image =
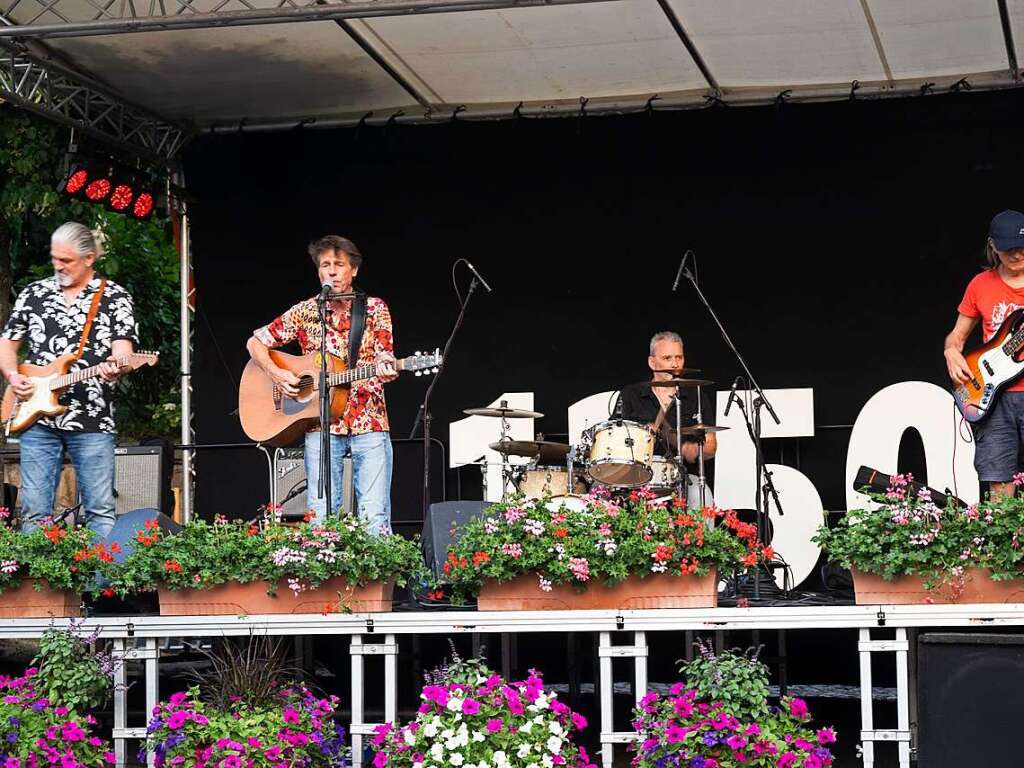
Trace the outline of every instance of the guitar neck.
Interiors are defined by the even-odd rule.
[[[57,390],[65,388],[86,380],[99,376],[100,365],[95,365],[72,372],[56,378],[51,381],[50,386],[50,390]],[[127,365],[128,357],[122,357],[112,360],[119,368]]]
[[[376,364],[365,364],[338,373],[332,374],[328,377],[329,386],[337,386],[371,378],[376,375]],[[400,371],[404,369],[404,360],[396,360],[396,369]]]

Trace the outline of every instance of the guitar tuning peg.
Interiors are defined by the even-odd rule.
[[[420,371],[417,371],[413,374],[417,377],[419,377],[421,376],[421,372]]]
[[[436,374],[439,372],[439,367],[434,367],[433,369],[433,373]]]
[[[414,356],[420,356],[420,352],[421,351],[417,350],[414,352]]]

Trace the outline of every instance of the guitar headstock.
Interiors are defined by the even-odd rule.
[[[414,355],[404,358],[401,362],[401,368],[404,370],[413,371],[416,376],[428,375],[439,371],[442,362],[442,358],[439,347],[433,353],[416,351]]]
[[[142,351],[141,350],[116,359],[120,368],[129,368],[134,371],[145,365],[151,366],[156,365],[159,359],[159,352],[153,351]]]

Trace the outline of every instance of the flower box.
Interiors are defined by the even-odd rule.
[[[158,587],[160,615],[229,615],[364,612],[383,612],[391,610],[394,580],[371,582],[361,586],[352,586],[342,577],[336,575],[314,588],[308,588],[295,595],[284,579],[278,582],[276,595],[267,595],[268,582],[264,581],[241,583],[225,583],[206,589],[184,589],[172,590],[165,587]]]
[[[484,581],[477,599],[478,610],[560,610],[673,608],[707,608],[717,606],[717,581],[716,572],[713,568],[706,576],[691,575],[681,576],[665,574],[655,574],[642,578],[633,575],[612,587],[596,581],[588,582],[585,590],[579,593],[571,584],[553,584],[548,592],[540,589],[538,576],[534,574],[522,575],[510,581],[500,582],[488,579]]]
[[[26,618],[49,617],[60,618],[81,616],[81,597],[77,592],[51,589],[45,581],[39,582],[42,588],[36,590],[37,579],[24,578],[19,586],[6,589],[0,594],[0,618]]]
[[[969,568],[964,571],[963,579],[939,585],[932,589],[926,589],[924,585],[925,577],[914,575],[901,576],[891,580],[886,580],[880,576],[851,569],[854,583],[855,601],[858,605],[871,604],[903,605],[908,604],[965,604],[988,603],[1024,603],[1024,579],[993,581],[988,570],[980,568]]]

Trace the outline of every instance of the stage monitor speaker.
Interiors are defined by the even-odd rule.
[[[112,555],[116,563],[123,563],[135,548],[137,532],[146,530],[147,522],[154,520],[158,523],[160,530],[165,533],[175,533],[181,530],[181,526],[155,508],[141,508],[128,511],[118,515],[114,525],[106,537],[105,542],[108,546],[114,543],[119,544],[120,550]],[[101,589],[109,585],[109,581],[98,574],[96,578],[97,587]]]
[[[918,768],[959,768],[967,763],[979,766],[1013,766],[1022,764],[1019,747],[1011,736],[1019,726],[1019,713],[1024,710],[1024,635],[1008,634],[927,633],[919,637],[919,725]]]
[[[273,462],[273,486],[272,493],[275,504],[281,505],[281,518],[286,519],[300,518],[308,511],[306,490],[307,484],[304,460],[304,448],[278,448],[274,451]],[[342,510],[347,513],[354,509],[354,494],[352,482],[352,460],[350,455],[344,455],[343,460],[343,470],[344,476],[342,492]],[[332,488],[332,497],[338,490]]]
[[[160,446],[122,446],[114,448],[115,458],[115,510],[118,515],[122,515],[130,511],[143,508],[161,509],[162,468],[163,452]]]
[[[482,512],[491,502],[472,500],[474,501],[452,501],[431,504],[423,524],[422,540],[425,559],[435,576],[440,577],[449,545],[456,542],[459,537],[459,528],[470,520],[480,516]]]

